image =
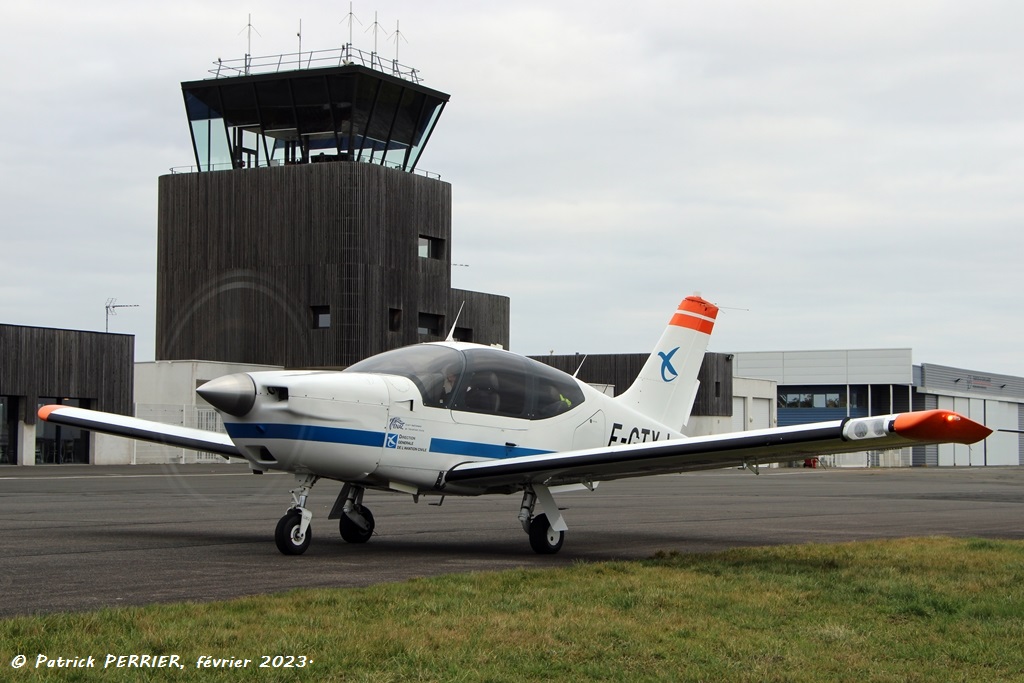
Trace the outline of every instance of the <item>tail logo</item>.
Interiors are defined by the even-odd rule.
[[[675,353],[678,352],[680,347],[677,347],[667,352],[658,352],[659,357],[662,359],[661,374],[662,380],[667,383],[673,381],[678,377],[678,373],[674,368],[671,362],[671,360]]]

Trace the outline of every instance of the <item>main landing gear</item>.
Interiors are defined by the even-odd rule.
[[[278,522],[275,533],[275,542],[281,553],[288,555],[298,555],[304,553],[309,546],[312,538],[312,532],[310,524],[312,513],[305,507],[307,498],[318,477],[314,475],[296,475],[297,487],[291,491],[292,506]],[[375,524],[373,516],[369,509],[362,505],[364,487],[345,484],[341,491],[328,519],[339,519],[339,530],[343,539],[350,543],[364,543],[370,539],[373,534]]]
[[[562,547],[567,526],[548,488],[540,485],[534,485],[525,489],[518,517],[534,551],[539,554],[553,554],[558,552]],[[275,533],[275,542],[281,553],[288,555],[298,555],[304,553],[311,543],[312,531],[310,524],[313,515],[305,506],[310,491],[319,478],[315,475],[296,475],[297,487],[291,490],[292,506],[278,522]],[[375,525],[373,516],[369,509],[362,505],[365,488],[345,483],[327,519],[339,519],[339,532],[345,541],[351,543],[365,543],[372,537]],[[539,514],[533,514],[538,503],[543,511]]]
[[[548,488],[543,486],[536,485],[531,488],[525,489],[520,511],[518,518],[529,537],[531,547],[537,554],[553,554],[558,552],[562,547],[567,526]],[[536,502],[540,502],[543,513],[538,515],[533,515]]]
[[[365,543],[370,539],[373,533],[375,524],[373,516],[369,509],[362,505],[363,494],[365,490],[361,487],[350,484],[345,484],[328,519],[338,518],[340,535],[347,543]]]

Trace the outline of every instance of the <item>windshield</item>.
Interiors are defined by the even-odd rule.
[[[457,387],[465,367],[465,361],[462,353],[446,346],[424,344],[401,348],[373,356],[346,368],[345,372],[357,372],[396,375],[408,378],[415,383],[423,398],[424,405],[433,406],[447,406]]]
[[[444,345],[420,344],[379,354],[348,367],[345,371],[403,376],[414,382],[421,393],[424,406],[534,420],[546,419],[568,411],[580,405],[586,398],[574,378],[544,364],[507,352],[486,348],[474,348],[462,351]]]

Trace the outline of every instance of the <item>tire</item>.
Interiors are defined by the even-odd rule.
[[[547,516],[543,514],[534,517],[530,524],[529,537],[531,546],[536,553],[541,554],[556,554],[560,549],[564,541],[564,532],[551,529]]]
[[[301,513],[295,510],[291,510],[278,521],[275,533],[275,542],[280,552],[286,555],[299,555],[305,552],[311,543],[312,533],[311,526],[307,527],[304,537],[298,539],[298,532],[301,525]]]
[[[347,514],[342,514],[339,521],[339,528],[341,536],[347,543],[364,543],[368,541],[373,534],[375,524],[373,516],[369,509],[360,505],[358,511],[363,517],[367,524],[367,528],[365,530],[349,518]]]

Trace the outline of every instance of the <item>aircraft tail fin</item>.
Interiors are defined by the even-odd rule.
[[[699,384],[697,377],[718,312],[718,307],[696,295],[684,298],[634,383],[616,399],[660,423],[677,430],[687,424]]]

